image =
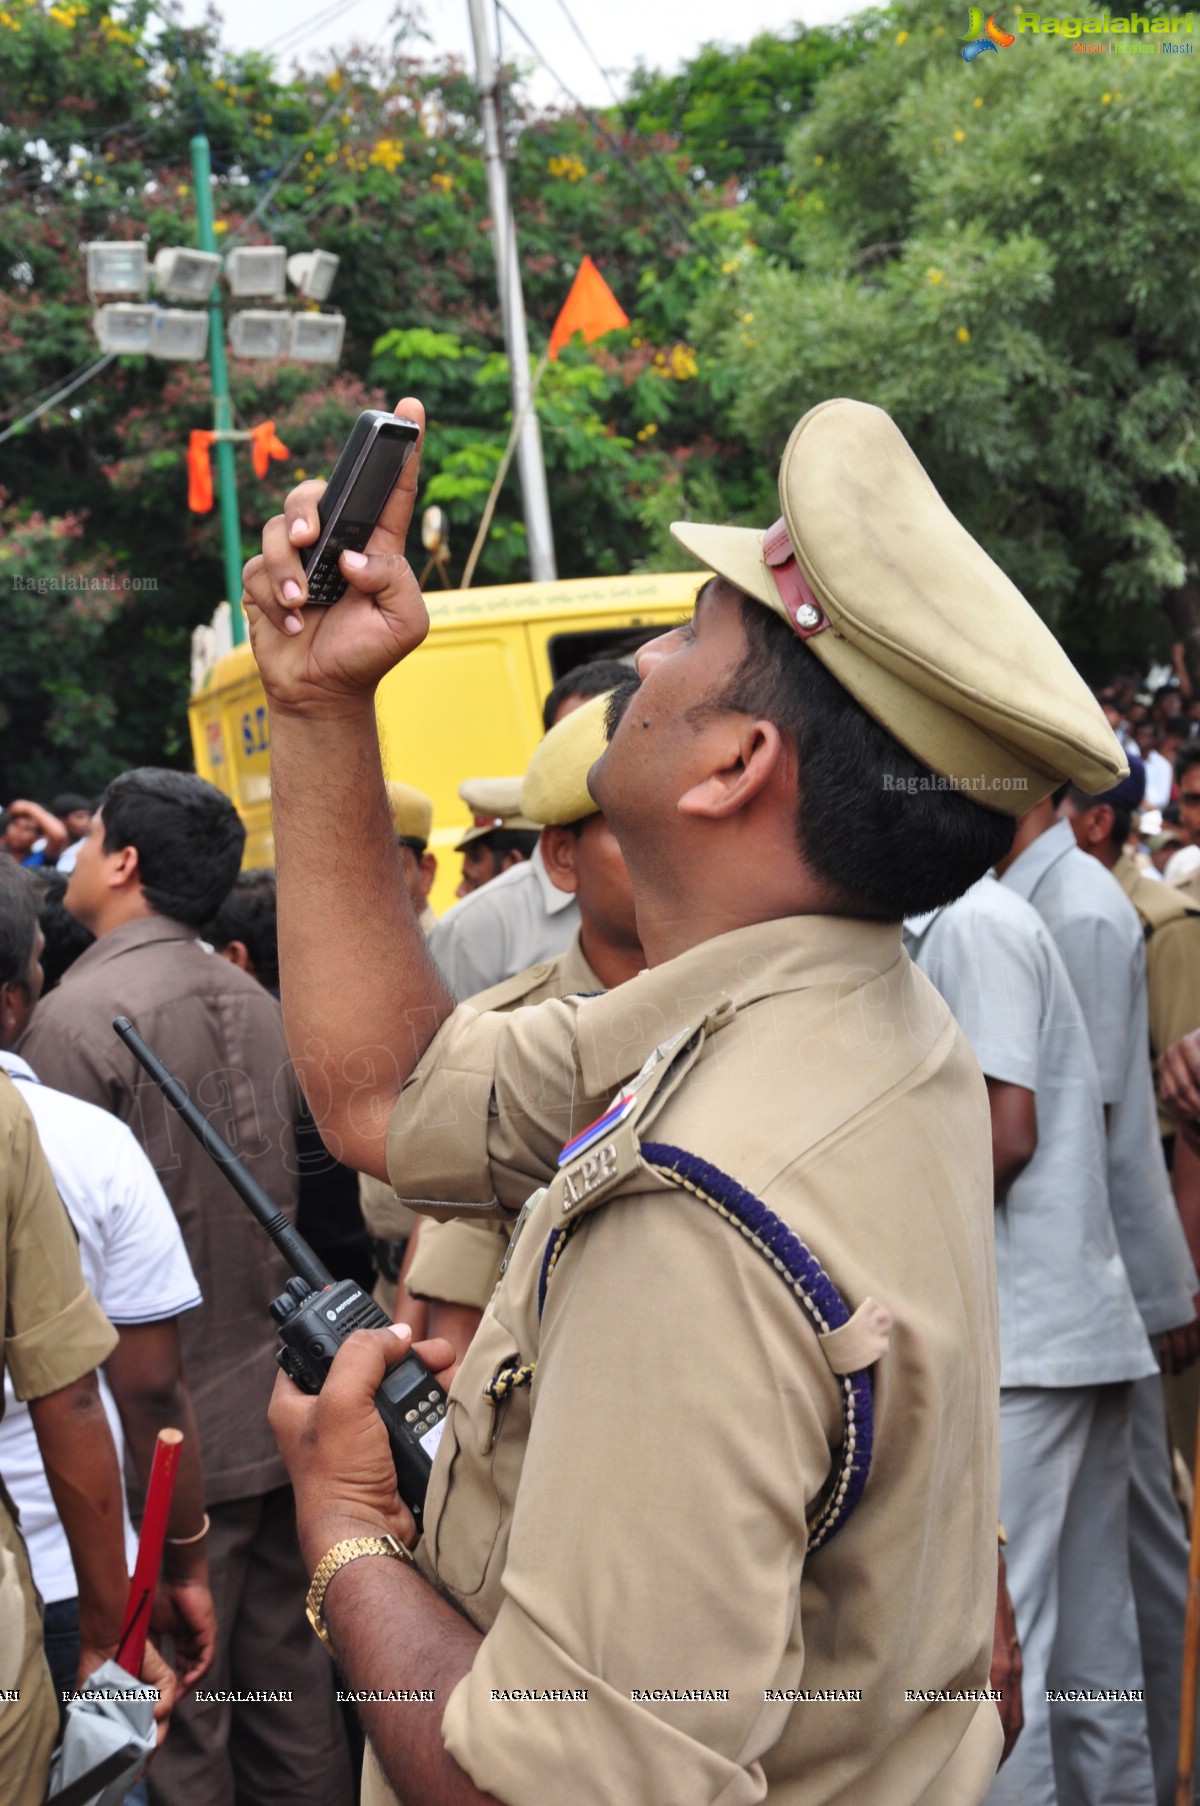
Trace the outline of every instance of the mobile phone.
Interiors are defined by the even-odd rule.
[[[400,475],[419,440],[419,428],[413,422],[381,410],[367,410],[359,416],[340,455],[318,505],[319,539],[299,553],[308,581],[308,603],[325,606],[340,601],[348,585],[338,563],[342,550],[363,551]]]

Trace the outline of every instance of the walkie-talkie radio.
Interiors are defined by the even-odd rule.
[[[354,1281],[337,1281],[239,1160],[231,1147],[190,1100],[181,1085],[142,1039],[126,1017],[114,1020],[114,1029],[229,1180],[237,1193],[283,1254],[296,1275],[270,1307],[284,1345],[276,1357],[283,1370],[305,1393],[318,1394],[340,1345],[356,1330],[388,1327],[389,1318]],[[430,1471],[446,1418],[446,1395],[424,1363],[412,1352],[388,1372],[374,1399],[390,1438],[400,1497],[409,1508],[419,1531]]]
[[[400,475],[420,439],[419,428],[414,423],[381,410],[361,412],[338,459],[318,505],[319,536],[312,545],[298,550],[307,578],[309,604],[330,605],[342,599],[348,585],[338,563],[342,550],[363,552]]]

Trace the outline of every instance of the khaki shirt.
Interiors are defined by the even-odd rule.
[[[498,1279],[510,1229],[506,1222],[474,1223],[458,1219],[444,1222],[426,1221],[421,1225],[417,1247],[407,1274],[407,1290],[412,1297],[472,1307],[483,1311]],[[584,957],[579,931],[565,954],[531,969],[468,1000],[480,1013],[492,1010],[505,1012],[572,995],[602,993],[605,988]]]
[[[598,998],[482,1015],[464,1004],[446,1021],[398,1100],[389,1129],[389,1171],[409,1202],[428,1213],[511,1217],[540,1185],[457,1378],[427,1497],[420,1565],[485,1635],[471,1670],[452,1692],[442,1720],[446,1748],[476,1784],[510,1806],[559,1797],[568,1774],[572,1806],[609,1806],[616,1800],[791,1806],[972,1806],[984,1798],[1002,1741],[995,1705],[969,1695],[988,1686],[996,1588],[998,1363],[989,1106],[979,1068],[945,1005],[901,950],[899,926],[802,916],[755,925],[714,939]],[[804,1241],[854,1311],[872,1297],[892,1313],[890,1345],[874,1366],[874,1454],[863,1500],[842,1530],[807,1560],[808,1523],[843,1443],[842,1388],[797,1296],[735,1226],[661,1171],[661,1153],[639,1155],[637,1141],[677,1147],[727,1172]],[[557,1157],[671,1035],[694,1037],[619,1135],[620,1152],[555,1178]],[[493,1407],[483,1390],[501,1368],[534,1363],[534,1376]],[[540,1316],[539,1290],[549,1238],[579,1223],[553,1263]],[[586,1690],[586,1699],[504,1697],[526,1689]]]
[[[1127,854],[1121,855],[1112,871],[1136,910],[1144,932],[1148,991],[1150,1040],[1153,1057],[1160,1133],[1165,1137],[1175,1134],[1177,1126],[1173,1113],[1162,1103],[1158,1064],[1169,1046],[1200,1026],[1200,902],[1194,901],[1185,890],[1147,878]]]
[[[288,1476],[265,1417],[276,1372],[277,1334],[267,1306],[286,1286],[291,1270],[226,1179],[112,1030],[113,1018],[125,1014],[242,1158],[276,1205],[294,1221],[298,1195],[295,1127],[300,1105],[277,1002],[261,985],[202,946],[194,929],[153,915],[104,935],[75,962],[54,992],[39,1004],[18,1049],[45,1083],[108,1110],[129,1125],[151,1162],[174,1210],[204,1301],[179,1319],[182,1352],[201,1441],[208,1505],[255,1496],[286,1483]]]
[[[28,1110],[6,1073],[0,1075],[0,1371],[7,1370],[19,1399],[37,1399],[68,1386],[99,1366],[115,1348],[118,1337],[84,1283],[74,1229],[59,1198]],[[43,1650],[40,1604],[10,1501],[0,1483],[0,1774],[7,1777],[4,1796],[11,1806],[37,1806],[44,1799],[51,1750],[58,1734],[58,1711]],[[16,1690],[18,1699],[7,1700],[7,1691]]]

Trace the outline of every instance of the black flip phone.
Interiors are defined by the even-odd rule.
[[[112,1026],[228,1179],[297,1274],[270,1307],[284,1345],[276,1355],[280,1366],[303,1391],[318,1394],[340,1345],[357,1329],[387,1327],[390,1319],[354,1281],[337,1281],[235,1155],[232,1148],[189,1099],[182,1086],[147,1045],[127,1018],[119,1017]],[[423,1506],[433,1459],[445,1423],[447,1399],[430,1369],[412,1352],[388,1372],[374,1399],[389,1435],[400,1496],[411,1512],[418,1530],[423,1528]]]
[[[361,413],[340,455],[318,506],[320,533],[314,544],[299,551],[308,582],[308,603],[325,606],[340,601],[348,585],[337,563],[342,550],[363,551],[400,475],[419,440],[419,429],[413,422],[377,409]]]

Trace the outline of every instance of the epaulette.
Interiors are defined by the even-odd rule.
[[[1148,939],[1156,930],[1173,922],[1192,918],[1200,920],[1200,906],[1171,886],[1148,879],[1144,879],[1137,887],[1133,901],[1144,926],[1145,935]]]
[[[538,964],[496,984],[466,1000],[472,1008],[481,1012],[503,1010],[520,1001],[534,990],[545,983],[553,969],[553,960]]]

